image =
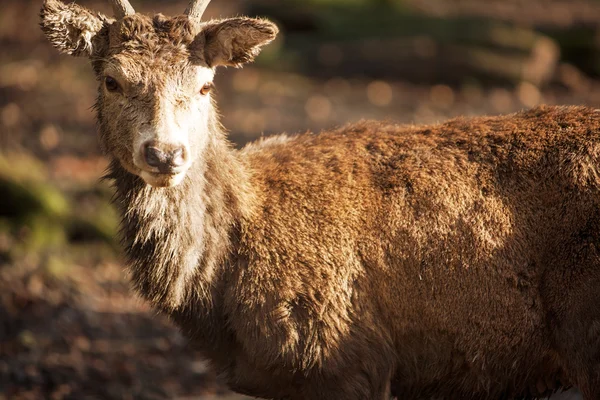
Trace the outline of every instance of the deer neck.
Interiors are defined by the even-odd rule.
[[[218,288],[224,266],[232,262],[235,255],[231,250],[237,237],[236,232],[240,220],[249,209],[252,196],[247,170],[239,159],[237,153],[220,134],[208,143],[203,152],[190,168],[183,182],[171,188],[154,188],[144,183],[142,179],[124,170],[118,162],[112,162],[108,177],[113,178],[116,189],[115,199],[122,216],[121,233],[131,272],[133,284],[139,292],[155,306],[169,313],[182,312],[182,308],[193,304],[195,309],[210,309],[214,300],[214,291]]]

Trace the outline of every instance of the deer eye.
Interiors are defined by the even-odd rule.
[[[211,90],[213,86],[212,83],[207,83],[201,88],[200,93],[200,94],[205,95],[207,95]]]
[[[118,90],[119,90],[120,87],[117,81],[113,78],[109,76],[106,76],[104,81],[106,89],[110,92],[114,92]]]

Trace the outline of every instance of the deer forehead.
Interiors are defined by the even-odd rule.
[[[139,47],[147,49],[160,48],[165,46],[181,48],[191,44],[194,40],[198,31],[199,26],[183,16],[169,17],[159,14],[153,16],[149,16],[141,14],[133,14],[116,21],[110,26],[109,36],[111,48],[120,48],[122,47],[134,49]]]
[[[172,53],[159,55],[151,54],[142,54],[134,52],[124,51],[106,59],[101,73],[105,76],[110,76],[116,79],[129,90],[144,91],[162,89],[168,86],[178,92],[186,92],[199,90],[205,84],[213,81],[215,73],[213,68],[195,64],[180,54]]]
[[[152,17],[139,14],[133,14],[113,23],[109,29],[109,50],[104,59],[104,73],[115,75],[131,82],[143,84],[156,78],[162,78],[180,81],[191,80],[196,78],[212,80],[214,73],[190,48],[194,41],[197,28],[186,18],[179,17],[169,18],[159,14]]]

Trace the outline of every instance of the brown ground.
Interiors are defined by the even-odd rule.
[[[226,392],[171,323],[154,313],[130,292],[122,263],[114,245],[76,229],[54,245],[31,245],[32,225],[25,219],[14,229],[14,220],[0,209],[0,399],[104,399],[225,398]],[[217,79],[218,99],[225,124],[238,144],[263,134],[317,130],[364,118],[386,119],[407,123],[437,122],[452,116],[511,112],[540,103],[600,105],[600,83],[585,76],[567,64],[559,68],[560,80],[569,85],[555,85],[541,90],[525,82],[514,87],[446,86],[425,86],[401,81],[385,81],[369,78],[334,77],[318,79],[256,67],[222,70]],[[0,15],[0,196],[2,192],[2,160],[7,154],[23,150],[44,162],[35,180],[63,192],[76,215],[93,214],[110,194],[110,190],[97,181],[106,165],[97,150],[91,106],[94,100],[95,82],[86,61],[59,56],[43,39],[36,23],[40,1],[4,0]],[[600,3],[592,1],[506,1],[480,2],[472,0],[411,0],[406,2],[429,13],[489,15],[497,2],[496,14],[507,20],[568,24],[600,20]],[[235,1],[217,0],[209,9],[211,16],[236,14]],[[141,9],[175,13],[184,9],[186,2],[180,1],[165,8],[157,2],[144,1]],[[81,0],[77,2],[108,13],[105,2]],[[16,172],[19,164],[9,164],[3,171]],[[110,220],[107,213],[98,218]],[[5,230],[6,220],[13,228]]]

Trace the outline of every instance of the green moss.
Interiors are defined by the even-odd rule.
[[[118,216],[110,204],[110,193],[98,192],[95,181],[88,186],[59,190],[58,185],[49,180],[43,164],[31,157],[23,154],[0,155],[0,231],[15,237],[15,244],[10,250],[13,255],[20,257],[28,253],[59,249],[72,242],[80,242],[99,241],[113,244],[118,225]],[[84,198],[85,202],[80,201]]]
[[[9,177],[15,181],[42,181],[47,179],[46,170],[43,163],[25,153],[12,153],[8,154],[0,154],[0,176]]]
[[[118,229],[118,217],[114,208],[107,203],[100,203],[95,209],[93,213],[83,213],[74,216],[70,219],[68,228],[69,238],[76,241],[87,240],[100,240],[109,243],[113,243]]]
[[[56,254],[50,254],[46,260],[45,265],[45,272],[53,278],[60,279],[64,277],[68,274],[71,265],[73,265],[69,257],[62,257]]]

